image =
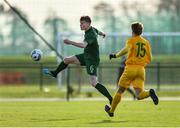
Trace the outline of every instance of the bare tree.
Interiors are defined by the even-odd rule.
[[[4,41],[4,37],[2,32],[1,25],[0,26],[0,39],[1,45]],[[0,15],[4,14],[4,10],[5,12],[4,7],[1,3],[0,5]]]
[[[105,30],[108,31],[115,32],[116,30],[116,18],[115,16],[113,7],[111,5],[104,2],[101,2],[97,4],[94,8],[94,14],[95,20],[100,21],[104,23]]]
[[[56,43],[57,42],[56,39],[58,32],[62,32],[70,30],[68,28],[68,27],[67,23],[64,19],[59,17],[56,15],[55,14],[53,11],[50,15],[50,16],[47,17],[44,22],[44,26],[46,27],[48,31],[47,32],[50,38],[51,42],[53,42],[55,48],[57,46]]]
[[[35,37],[35,35],[26,25],[11,9],[7,9],[9,10],[5,11],[5,15],[7,15],[7,20],[6,25],[10,27],[10,32],[8,36],[8,37],[11,41],[10,45],[12,54],[29,54],[30,51],[25,50],[28,49],[33,49],[35,47],[37,48],[39,43],[38,42]],[[21,14],[24,17],[28,20],[28,18],[26,14],[21,10],[16,7],[15,7]]]
[[[158,13],[160,13],[164,11],[164,12],[169,13],[172,15],[168,15],[167,18],[170,18],[170,23],[169,23],[170,25],[168,26],[171,26],[171,31],[180,31],[180,25],[179,27],[180,17],[180,0],[160,0],[160,2],[158,6]]]

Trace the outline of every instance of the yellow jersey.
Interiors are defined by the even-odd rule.
[[[126,62],[125,62],[127,66],[134,65],[144,66],[144,67],[151,61],[152,55],[150,43],[144,38],[140,36],[136,36],[134,37],[133,37],[128,40],[127,39],[126,45],[120,52],[116,54],[116,57],[122,56],[122,55],[127,53],[127,57]]]

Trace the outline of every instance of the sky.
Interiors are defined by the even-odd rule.
[[[93,7],[97,4],[102,1],[112,4],[113,6],[118,8],[118,4],[120,0],[8,0],[13,6],[17,6],[18,7],[22,10],[28,15],[30,23],[34,25],[38,28],[42,26],[42,23],[45,18],[49,15],[49,12],[55,12],[57,16],[59,16],[64,19],[69,23],[72,24],[71,28],[77,28],[77,25],[79,28],[79,20],[80,16],[85,15],[93,16]],[[1,0],[3,4],[3,0]],[[4,6],[7,7],[8,9],[8,6]]]

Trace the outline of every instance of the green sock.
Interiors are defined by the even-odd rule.
[[[65,64],[63,60],[59,65],[55,71],[52,72],[57,76],[58,73],[65,69],[68,65],[69,64]]]
[[[110,105],[112,101],[112,97],[108,91],[104,86],[99,83],[97,83],[95,87],[99,92],[109,99]]]

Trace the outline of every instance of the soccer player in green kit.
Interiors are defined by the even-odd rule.
[[[106,35],[102,32],[91,26],[91,18],[88,16],[82,16],[80,19],[80,26],[81,30],[85,31],[84,40],[83,42],[77,42],[67,39],[64,40],[64,43],[68,45],[73,45],[77,47],[84,48],[84,53],[67,57],[65,57],[61,63],[59,65],[56,70],[52,71],[50,71],[47,69],[45,69],[43,73],[48,74],[56,78],[58,73],[65,69],[68,65],[69,64],[79,64],[86,67],[87,72],[90,78],[91,85],[94,87],[102,94],[106,97],[108,98],[110,105],[112,101],[112,97],[106,88],[102,84],[98,83],[97,76],[97,68],[99,64],[100,60],[99,55],[99,47],[97,38],[99,34],[101,36],[104,38],[105,36]]]

